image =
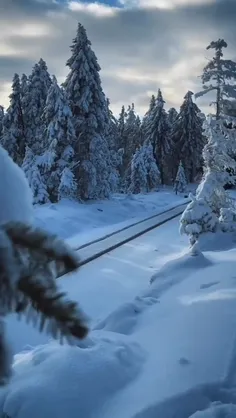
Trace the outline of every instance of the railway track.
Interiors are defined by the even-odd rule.
[[[74,249],[79,255],[81,261],[80,262],[81,266],[85,265],[109,252],[114,250],[119,247],[156,228],[181,215],[184,210],[189,202],[189,198],[184,204],[181,204],[173,208],[147,218],[105,236],[101,238],[90,242]],[[58,278],[65,276],[68,272],[64,270],[59,273]]]

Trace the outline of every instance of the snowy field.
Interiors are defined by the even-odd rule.
[[[130,225],[140,220],[172,208],[179,204],[184,203],[186,199],[183,197],[189,193],[176,195],[171,187],[165,186],[161,191],[145,194],[132,195],[116,194],[110,200],[106,200],[80,204],[74,201],[65,200],[55,204],[47,204],[39,206],[35,206],[35,218],[36,224],[58,235],[64,239],[69,239],[70,244],[74,246],[75,242],[78,246],[92,241]],[[190,184],[189,191],[197,187]]]
[[[88,338],[77,347],[61,347],[54,343],[45,344],[48,339],[23,322],[16,322],[15,318],[8,319],[8,330],[15,354],[15,375],[10,385],[2,390],[0,402],[7,417],[28,418],[66,418],[90,417],[105,418],[190,418],[235,417],[236,392],[233,388],[236,384],[236,298],[235,247],[236,237],[232,234],[208,235],[202,245],[203,255],[195,256],[188,255],[187,240],[178,234],[179,219],[175,219],[81,268],[79,274],[68,276],[61,281],[61,287],[77,300],[90,318],[92,330]],[[152,284],[148,283],[153,276]]]

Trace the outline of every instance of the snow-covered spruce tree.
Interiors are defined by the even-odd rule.
[[[136,193],[147,192],[152,190],[156,190],[160,184],[160,173],[155,160],[153,153],[153,148],[150,142],[146,141],[144,144],[137,149],[132,159],[131,164],[131,180],[129,189],[128,189],[130,193]]]
[[[65,167],[62,172],[61,176],[60,177],[60,181],[58,189],[58,200],[65,199],[75,199],[77,196],[78,191],[77,188],[77,183],[74,175],[72,171],[69,167]]]
[[[123,160],[123,148],[120,148],[120,142],[118,126],[118,122],[115,117],[113,113],[109,107],[109,101],[107,98],[107,103],[109,115],[109,125],[107,135],[107,140],[110,152],[111,166],[110,181],[109,179],[112,193],[117,192],[120,186],[120,172]]]
[[[123,145],[124,153],[123,157],[122,178],[123,183],[129,186],[131,169],[131,164],[132,158],[136,150],[141,144],[141,124],[140,120],[135,111],[134,104],[133,104],[127,108],[126,116],[123,133]]]
[[[143,156],[147,174],[147,185],[148,191],[155,190],[153,189],[157,190],[161,182],[159,169],[157,166],[156,161],[154,157],[153,149],[152,145],[149,141],[145,141],[144,145],[141,148]]]
[[[44,150],[45,143],[44,138],[45,126],[42,119],[42,116],[44,109],[49,88],[51,85],[51,79],[49,73],[48,73],[46,64],[44,60],[40,59],[40,61],[34,66],[31,74],[28,79],[28,83],[24,77],[24,84],[22,84],[22,100],[25,125],[26,145],[30,147],[35,154],[41,154]]]
[[[224,188],[225,183],[235,182],[235,178],[229,172],[236,172],[236,162],[232,155],[232,150],[235,149],[235,138],[230,129],[225,128],[225,127],[220,119],[216,122],[209,117],[206,126],[206,133],[208,141],[203,151],[204,165],[204,177],[197,190],[197,196],[200,198],[204,198],[217,216],[220,216],[220,212],[221,208],[231,207],[232,202],[229,198],[227,193]]]
[[[81,199],[92,199],[105,198],[109,197],[111,190],[110,181],[111,165],[110,154],[108,144],[106,139],[109,126],[109,116],[107,108],[106,99],[102,89],[101,82],[99,74],[100,68],[95,55],[91,48],[91,42],[88,40],[85,28],[79,23],[76,36],[71,47],[72,54],[67,64],[70,70],[64,85],[75,119],[75,126],[78,143],[78,147],[76,151],[76,158],[79,156],[80,163],[75,171],[76,178],[78,182],[78,188]]]
[[[186,191],[187,182],[185,174],[184,168],[181,161],[180,161],[177,173],[174,184],[174,190],[177,195],[178,191],[180,193],[182,193]]]
[[[231,98],[236,98],[236,62],[226,59],[228,60],[223,59],[223,48],[227,48],[227,44],[224,39],[218,39],[217,41],[213,41],[207,46],[207,50],[212,49],[215,51],[215,55],[208,63],[203,70],[202,78],[203,90],[195,95],[196,98],[200,97],[210,92],[216,92],[216,98],[215,102],[213,102],[216,106],[216,117],[218,120],[220,116],[224,107]]]
[[[204,198],[195,197],[190,194],[191,201],[183,213],[180,219],[180,233],[188,236],[190,243],[191,247],[195,246],[198,240],[200,235],[206,232],[215,232],[217,228],[218,224],[218,219],[216,215],[208,204]]]
[[[25,149],[25,133],[23,115],[22,111],[21,92],[20,79],[18,73],[13,76],[12,91],[9,97],[10,99],[10,104],[6,112],[2,121],[2,135],[1,142],[3,146],[8,152],[14,161],[19,165],[21,165],[24,157]]]
[[[3,124],[4,112],[4,107],[0,105],[0,140],[1,140],[3,128]]]
[[[178,114],[177,110],[173,107],[171,107],[168,111],[168,121],[170,128],[171,130],[172,128],[174,123],[178,115]]]
[[[209,117],[206,126],[206,133],[208,141],[203,151],[205,170],[203,179],[197,189],[196,198],[192,198],[192,202],[188,205],[181,218],[181,232],[187,234],[190,238],[190,243],[193,244],[201,233],[208,231],[215,232],[220,217],[224,231],[224,222],[226,219],[226,214],[225,210],[227,209],[227,219],[229,219],[229,212],[234,213],[234,207],[225,190],[224,185],[233,180],[227,169],[236,170],[236,161],[231,157],[232,147],[232,143],[236,139],[231,137],[231,132],[226,129],[220,120],[216,123]],[[200,224],[200,228],[194,226]],[[199,209],[199,204],[201,209]]]
[[[143,152],[143,147],[139,147],[136,151],[131,161],[131,168],[130,183],[129,190],[128,188],[129,193],[136,194],[147,192],[148,188],[147,177],[147,173]]]
[[[155,95],[152,95],[150,100],[149,107],[148,111],[145,114],[142,121],[141,127],[142,143],[146,140],[147,135],[147,131],[149,122],[150,115],[151,115],[154,108],[156,104],[156,100]]]
[[[68,99],[63,89],[59,87],[55,75],[52,79],[52,83],[49,89],[42,119],[46,127],[46,130],[44,135],[45,149],[44,153],[38,158],[38,164],[41,168],[50,199],[53,202],[57,201],[62,172],[65,168],[69,169],[64,173],[67,173],[75,163],[75,157],[76,135],[74,125],[74,119],[70,108]],[[73,189],[73,195],[76,196]]]
[[[169,161],[168,159],[172,145],[171,142],[171,138],[169,134],[169,127],[167,114],[164,108],[165,101],[163,99],[162,94],[159,88],[158,93],[155,105],[152,110],[148,119],[146,123],[146,133],[145,135],[146,139],[150,141],[153,147],[154,151],[154,155],[158,166],[160,171],[161,180],[161,184],[164,184],[165,182],[169,182],[169,170],[168,165]]]
[[[23,161],[22,168],[25,173],[27,179],[33,195],[33,204],[41,204],[49,202],[49,197],[45,183],[43,178],[41,175],[38,163],[38,156],[35,155],[31,149],[27,146],[26,148],[25,157]]]
[[[203,134],[202,120],[199,117],[199,110],[195,103],[193,103],[192,98],[193,93],[189,91],[184,97],[184,101],[180,108],[180,111],[173,125],[172,134],[172,139],[174,143],[174,155],[176,159],[176,171],[180,160],[181,160],[185,168],[185,171],[188,182],[193,182],[198,171],[202,165],[202,152],[205,141]]]

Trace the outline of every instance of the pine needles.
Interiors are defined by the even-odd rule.
[[[77,339],[82,339],[86,337],[88,330],[85,317],[75,302],[68,300],[65,294],[59,291],[56,281],[57,274],[62,269],[68,272],[76,271],[80,264],[76,255],[64,242],[38,228],[17,222],[12,222],[1,226],[0,231],[0,314],[4,316],[14,312],[25,316],[27,320],[32,321],[38,328],[40,332],[45,331],[52,337],[61,341],[65,338],[71,345]],[[0,383],[6,381],[10,375],[10,366],[5,361],[7,349],[3,327],[0,337],[0,366]]]

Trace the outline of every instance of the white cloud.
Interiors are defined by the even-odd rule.
[[[126,7],[135,7],[133,6],[142,7],[153,7],[161,9],[173,9],[177,7],[186,6],[184,5],[191,6],[209,4],[214,4],[218,0],[120,0],[120,4],[124,5]]]
[[[64,65],[70,54],[69,46],[75,35],[78,21],[85,26],[87,33],[102,69],[101,76],[105,92],[110,99],[114,112],[118,113],[122,105],[134,102],[138,111],[142,114],[146,111],[151,94],[156,92],[159,87],[163,90],[163,94],[168,106],[179,106],[187,90],[197,91],[200,86],[199,75],[206,62],[205,58],[206,54],[205,47],[215,37],[224,37],[225,33],[229,33],[236,39],[234,35],[235,19],[231,11],[232,25],[229,24],[229,17],[224,15],[226,8],[213,15],[205,0],[205,8],[199,6],[185,7],[183,11],[179,8],[173,11],[168,9],[167,5],[181,5],[186,0],[164,0],[165,9],[134,8],[120,9],[96,3],[93,4],[71,1],[67,9],[55,10],[39,15],[31,10],[31,15],[18,18],[17,13],[9,19],[5,18],[3,12],[0,16],[2,35],[0,50],[0,78],[1,102],[7,106],[10,82],[15,71],[30,73],[33,64],[42,56],[47,62],[50,72],[55,74],[61,83],[69,70]],[[140,2],[154,2],[154,0],[136,0]],[[156,0],[155,5],[161,5],[160,0]],[[203,100],[204,107],[207,99]],[[223,0],[228,3],[232,0]]]

